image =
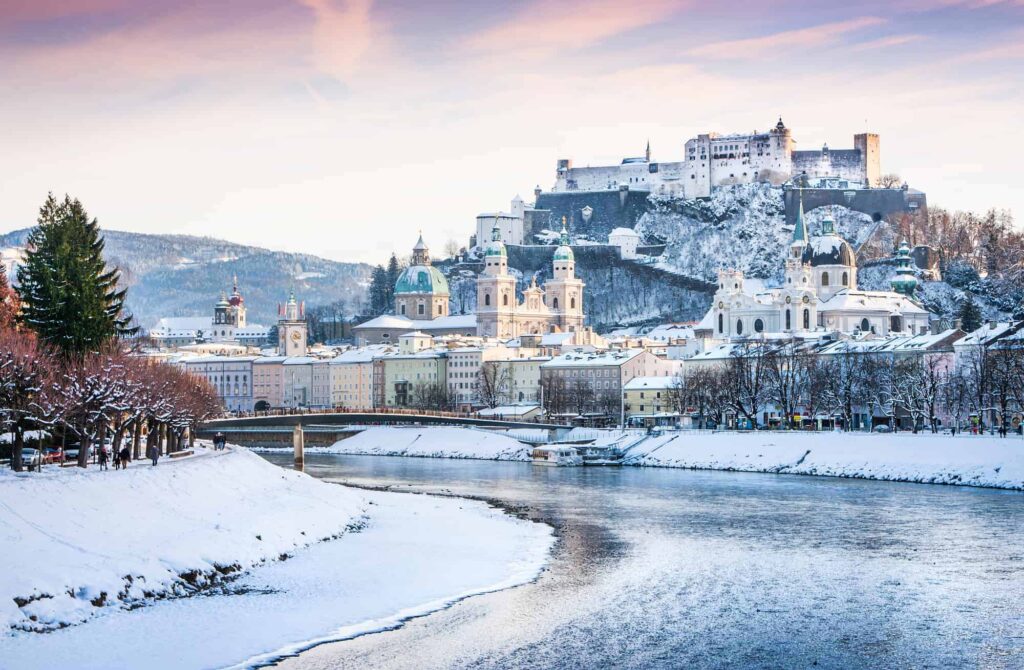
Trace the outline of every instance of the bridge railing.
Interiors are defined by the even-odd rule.
[[[266,410],[240,411],[226,412],[217,419],[251,418],[280,416],[285,417],[346,414],[412,416],[426,416],[440,418],[465,419],[472,419],[482,421],[505,421],[516,423],[552,424],[552,421],[543,421],[538,417],[527,419],[503,416],[497,417],[481,417],[473,412],[419,409],[407,408],[367,408],[363,409],[342,407],[332,408],[303,408],[277,408]]]

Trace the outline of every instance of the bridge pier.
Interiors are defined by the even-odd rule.
[[[304,462],[304,434],[301,424],[297,424],[293,431],[294,464],[297,469],[302,469]]]

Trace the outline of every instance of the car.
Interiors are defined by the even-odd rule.
[[[891,431],[890,427],[884,424],[880,424],[874,427],[873,431],[877,433],[890,433]]]
[[[64,448],[63,452],[65,461],[77,461],[80,451],[80,445],[76,444]],[[91,457],[93,453],[93,449],[90,445],[88,455]]]
[[[33,448],[22,448],[22,465],[28,467],[38,467],[40,463],[40,452]]]
[[[43,451],[43,463],[62,463],[65,457],[64,452],[60,447],[46,447]]]

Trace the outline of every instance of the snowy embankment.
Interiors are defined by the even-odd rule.
[[[555,538],[550,527],[512,517],[481,502],[417,495],[354,490],[274,466],[246,450],[230,448],[220,453],[200,449],[195,457],[162,461],[156,468],[140,464],[124,472],[53,468],[41,474],[0,474],[0,622],[0,668],[218,667],[262,663],[316,644],[394,627],[410,617],[429,613],[470,595],[511,587],[534,579],[543,567]],[[209,597],[163,597],[196,593],[204,586]],[[334,541],[322,542],[356,526],[360,529]]]
[[[365,505],[361,493],[338,486],[328,486],[300,473],[269,466],[263,459],[244,450],[209,451],[200,447],[194,456],[161,460],[157,467],[139,461],[126,471],[48,467],[41,473],[0,473],[0,588],[0,630],[14,629],[43,631],[81,622],[116,606],[132,606],[155,598],[188,594],[231,574],[279,557],[311,543],[338,536],[360,522]]]
[[[1019,438],[901,434],[889,435],[837,433],[794,433],[760,432],[752,433],[679,431],[650,437],[628,450],[625,464],[662,467],[816,475],[895,481],[991,487],[1024,490],[1024,442]]]
[[[448,458],[525,461],[530,459],[530,446],[503,434],[474,429],[454,427],[374,427],[364,430],[352,437],[339,441],[328,447],[308,447],[306,453],[319,453]]]

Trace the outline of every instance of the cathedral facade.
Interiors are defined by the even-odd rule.
[[[584,328],[583,298],[584,282],[575,276],[575,261],[563,220],[560,243],[553,255],[553,277],[540,288],[535,281],[523,292],[523,301],[518,301],[516,294],[516,279],[508,271],[507,252],[498,227],[493,228],[491,241],[484,247],[484,270],[477,280],[477,335],[507,339],[524,335],[557,332],[582,332]]]
[[[826,218],[819,235],[809,237],[801,205],[786,261],[783,285],[777,288],[763,288],[756,279],[746,286],[743,272],[733,270],[720,270],[718,276],[718,286],[711,308],[696,330],[698,336],[725,339],[768,333],[796,333],[804,331],[824,330],[850,334],[868,333],[883,336],[898,334],[916,335],[929,332],[931,314],[911,298],[917,282],[905,267],[909,252],[902,244],[899,259],[901,272],[893,282],[893,291],[868,291],[858,289],[856,255],[850,244],[834,231],[834,222]]]

